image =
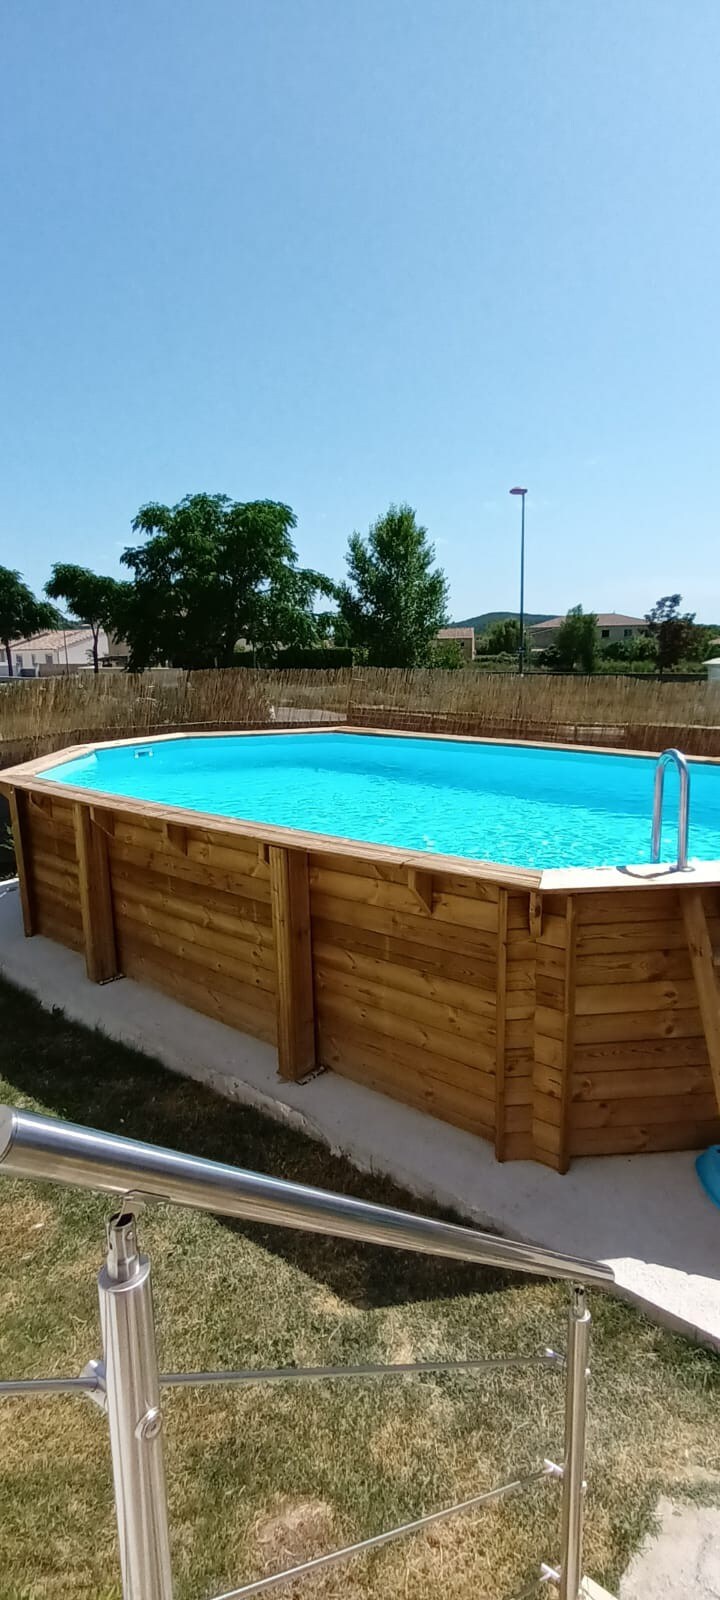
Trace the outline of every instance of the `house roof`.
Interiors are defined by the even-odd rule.
[[[597,622],[599,627],[618,626],[647,627],[647,619],[613,612],[597,614]],[[565,616],[558,616],[541,623],[531,625],[531,631],[553,631],[560,627],[565,620]]]
[[[471,627],[447,627],[439,629],[436,636],[441,639],[452,639],[456,640],[467,639],[474,639],[474,629]]]
[[[86,644],[92,647],[92,633],[89,628],[79,627],[45,631],[29,637],[12,641],[12,649],[28,648],[38,650],[63,650],[67,641],[68,646]]]

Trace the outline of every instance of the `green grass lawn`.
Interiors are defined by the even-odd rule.
[[[447,1376],[165,1393],[168,1472],[176,1593],[180,1600],[195,1600],[480,1491],[562,1452],[562,1378],[542,1370],[487,1378]],[[567,1289],[454,1264],[157,1206],[141,1215],[141,1240],[153,1260],[161,1362],[165,1370],[408,1359],[535,1351],[564,1342]],[[157,1063],[42,1010],[35,1002],[0,981],[0,1099],[81,1122],[369,1199],[415,1208],[413,1200],[383,1180],[363,1176],[318,1144],[170,1074]],[[595,1294],[586,1569],[611,1589],[647,1526],[660,1491],[720,1500],[719,1360],[662,1331],[613,1298]],[[44,1398],[0,1401],[0,1596],[5,1600],[120,1596],[105,1420],[89,1400]],[[109,1202],[78,1191],[0,1179],[0,1377],[77,1373],[100,1348],[95,1284]],[[413,1600],[441,1594],[449,1600],[487,1600],[523,1590],[541,1561],[558,1557],[559,1486],[546,1482],[527,1494],[297,1585],[293,1593],[317,1600]]]

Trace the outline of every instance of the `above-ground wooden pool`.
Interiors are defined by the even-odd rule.
[[[563,1172],[574,1155],[693,1149],[720,1138],[720,1002],[713,952],[720,944],[720,860],[706,860],[679,874],[670,867],[520,867],[337,837],[265,822],[244,821],[96,788],[47,776],[63,762],[80,763],[112,750],[148,756],[148,743],[126,740],[103,746],[79,746],[2,773],[0,785],[10,799],[26,935],[41,934],[84,953],[89,978],[101,983],[125,974],[227,1024],[276,1045],[281,1076],[298,1080],[318,1067],[331,1069],[492,1141],[499,1160],[535,1159]]]

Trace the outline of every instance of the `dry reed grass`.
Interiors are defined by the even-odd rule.
[[[664,682],[617,677],[595,678],[489,675],[472,670],[452,671],[353,668],[326,671],[221,670],[192,673],[160,670],[136,676],[112,672],[33,680],[4,685],[0,694],[0,744],[21,744],[28,756],[94,737],[128,736],[173,728],[262,726],[291,712],[319,712],[355,723],[595,743],[654,749],[675,741],[691,753],[720,754],[720,692],[716,684]]]

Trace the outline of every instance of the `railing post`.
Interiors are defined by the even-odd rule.
[[[172,1587],[159,1387],[149,1259],[138,1251],[135,1216],[130,1211],[113,1217],[108,1224],[106,1263],[99,1273],[98,1283],[104,1354],[106,1395],[121,1562],[123,1600],[172,1600]]]
[[[588,1363],[591,1317],[586,1305],[584,1287],[573,1287],[568,1327],[561,1545],[561,1567],[560,1600],[578,1600],[583,1576],[583,1516],[585,1487],[584,1477],[587,1404]]]

